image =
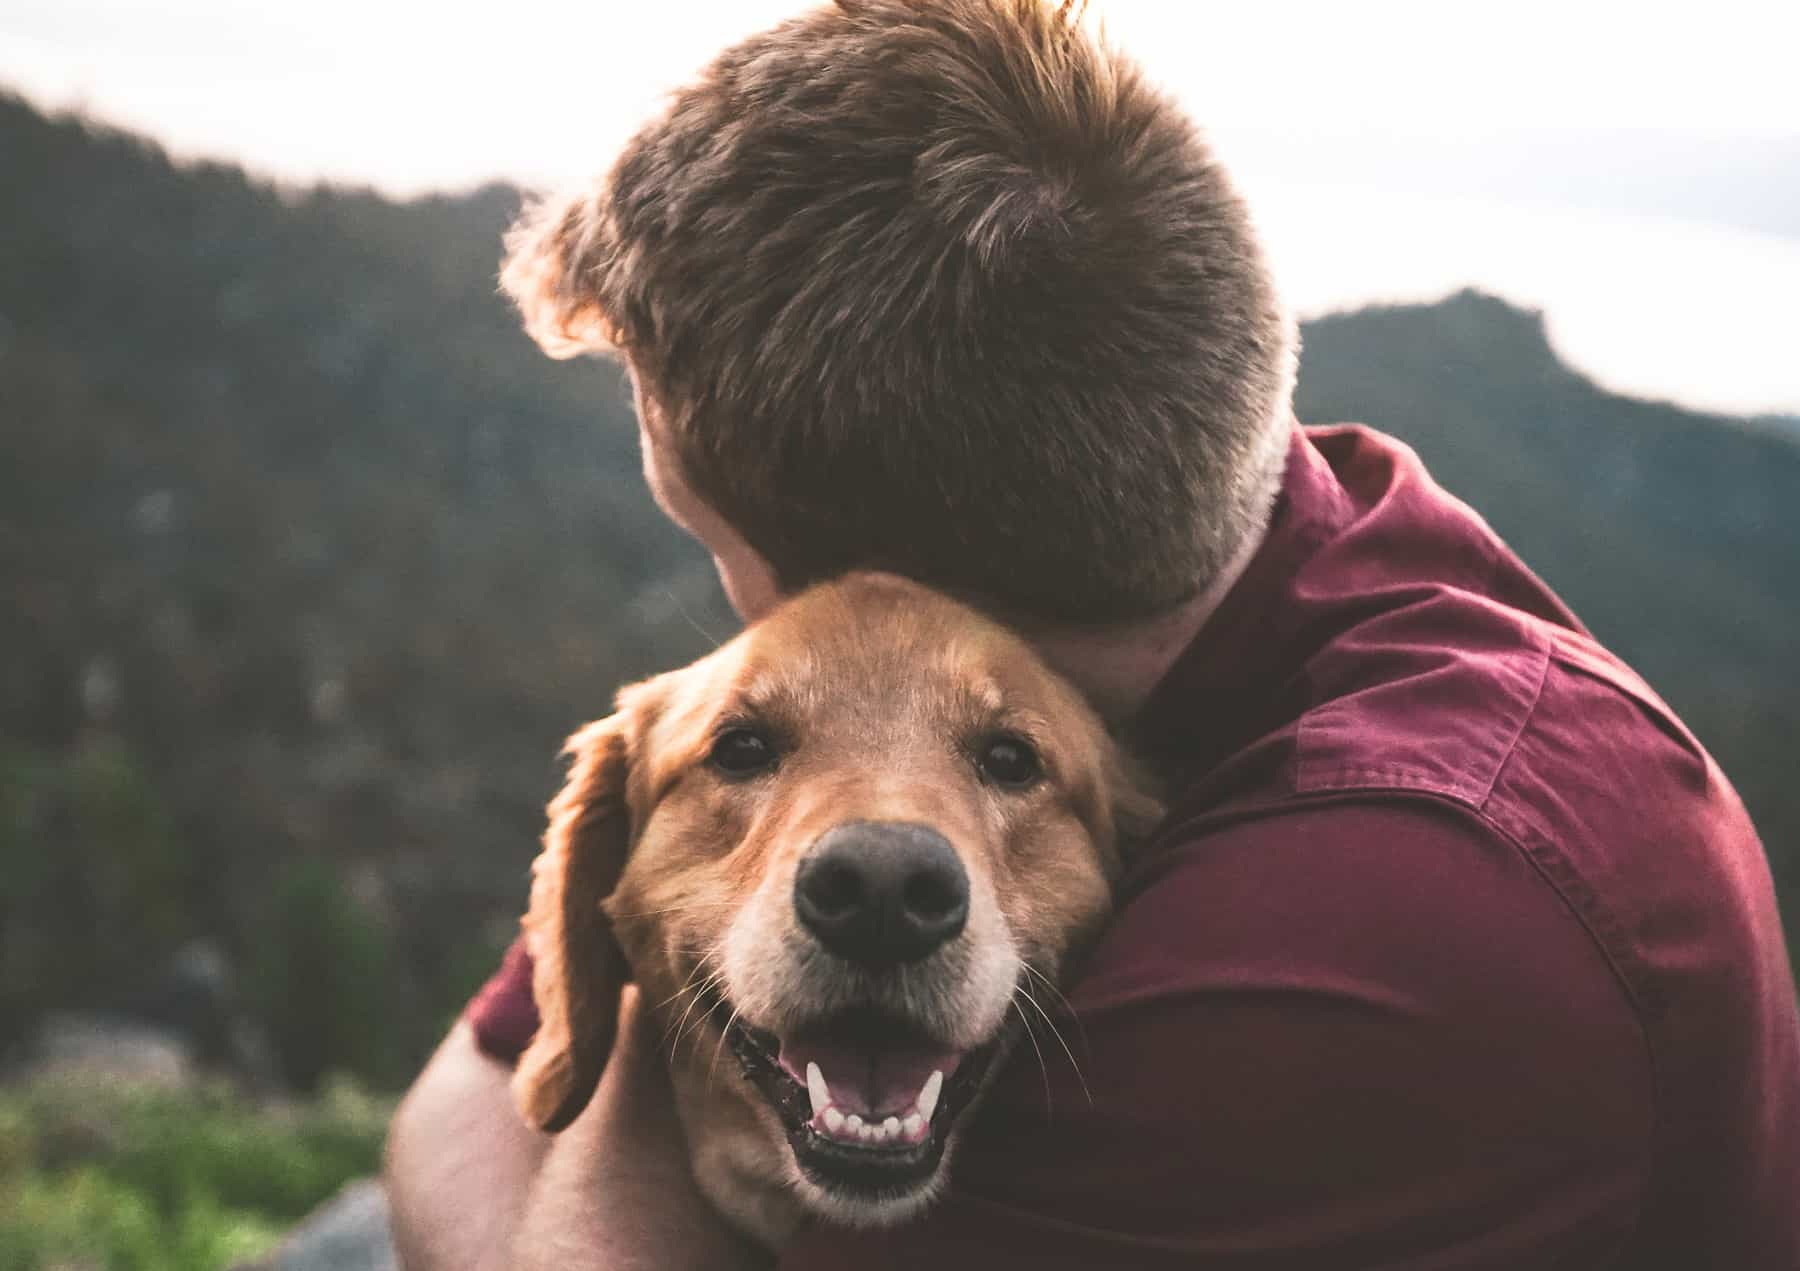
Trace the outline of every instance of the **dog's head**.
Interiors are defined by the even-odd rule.
[[[758,1134],[782,1178],[811,1210],[842,1222],[890,1222],[905,1216],[935,1193],[960,1120],[1014,1035],[1106,915],[1122,837],[1147,830],[1159,811],[1089,708],[1015,636],[956,602],[894,577],[860,574],[805,592],[701,662],[624,691],[616,713],[572,738],[573,765],[536,868],[529,917],[542,1026],[518,1071],[515,1089],[526,1117],[545,1130],[567,1125],[587,1102],[608,1055],[620,983],[631,975],[665,1020],[674,1064],[708,1074],[706,1124]]]

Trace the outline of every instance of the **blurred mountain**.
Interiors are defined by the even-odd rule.
[[[401,1076],[513,926],[563,736],[608,710],[617,684],[695,655],[730,628],[707,560],[659,516],[645,493],[619,370],[598,363],[552,366],[524,337],[494,288],[499,239],[520,201],[511,188],[397,204],[351,189],[276,190],[223,166],[175,167],[151,144],[0,102],[0,423],[7,457],[0,471],[0,879],[0,1040],[43,1006],[136,992],[187,939],[206,935],[236,953],[298,1081],[344,1062],[390,1080]]]
[[[398,204],[358,190],[273,188],[220,165],[177,167],[146,142],[0,101],[0,435],[0,577],[9,601],[0,611],[0,1039],[52,1007],[130,1008],[195,939],[232,961],[240,996],[299,1085],[341,1067],[387,1083],[407,1077],[514,928],[562,736],[607,709],[617,683],[690,659],[732,628],[705,559],[662,520],[644,493],[619,372],[601,363],[550,364],[526,340],[493,286],[500,237],[520,199],[504,186]],[[1466,293],[1434,306],[1373,310],[1309,324],[1300,395],[1303,419],[1360,419],[1403,436],[1682,711],[1741,786],[1791,886],[1800,796],[1787,771],[1800,736],[1800,682],[1789,665],[1800,598],[1800,449],[1780,430],[1605,394],[1558,362],[1536,316]]]

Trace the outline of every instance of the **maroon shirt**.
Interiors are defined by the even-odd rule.
[[[1800,1018],[1765,857],[1739,801],[1712,760],[1647,685],[1602,648],[1469,509],[1436,486],[1407,448],[1366,429],[1297,431],[1271,534],[1251,567],[1145,708],[1138,739],[1177,778],[1170,820],[1123,886],[1118,916],[1069,996],[1080,1023],[1065,1023],[1082,1075],[1049,1046],[1043,1074],[1030,1047],[1007,1068],[960,1143],[948,1197],[919,1222],[890,1232],[807,1231],[781,1260],[783,1268],[1118,1268],[1297,1269],[1648,1268],[1792,1271],[1800,1266]],[[526,961],[517,953],[470,1010],[484,1047],[514,1058],[534,1026]]]

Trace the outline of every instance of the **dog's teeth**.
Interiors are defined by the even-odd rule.
[[[941,1070],[934,1070],[921,1088],[917,1101],[917,1111],[923,1120],[929,1122],[937,1106],[943,1085],[943,1074]]]
[[[879,1119],[859,1113],[846,1113],[830,1103],[830,1092],[819,1064],[812,1062],[807,1065],[807,1086],[813,1105],[817,1128],[842,1141],[872,1145],[921,1141],[928,1135],[930,1115],[937,1105],[943,1082],[942,1071],[934,1071],[922,1088],[915,1108],[905,1115],[891,1114]]]
[[[806,1069],[806,1082],[810,1098],[812,1111],[815,1116],[821,1115],[831,1103],[830,1091],[818,1062],[809,1062]]]

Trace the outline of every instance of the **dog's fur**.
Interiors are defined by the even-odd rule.
[[[527,923],[542,1025],[518,1070],[514,1089],[525,1117],[545,1130],[566,1126],[590,1099],[612,1042],[620,984],[633,977],[666,1030],[677,1102],[700,1185],[724,1214],[764,1242],[776,1245],[806,1211],[845,1223],[890,1223],[915,1212],[940,1189],[956,1115],[979,1095],[1023,1018],[1053,1004],[1025,1000],[1054,986],[1106,916],[1123,843],[1151,828],[1161,809],[1090,708],[1017,637],[960,604],[898,577],[860,574],[799,595],[700,662],[622,691],[616,712],[572,737],[573,764],[537,862]],[[945,1051],[978,1052],[982,1064],[928,1134],[929,1173],[878,1194],[839,1186],[802,1166],[809,1134],[768,1090],[779,1074],[753,1080],[743,1038],[755,1033],[779,1041],[852,1010],[879,1010]],[[969,914],[961,934],[921,961],[878,971],[834,958],[795,917],[795,870],[827,831],[860,821],[928,825],[951,844],[969,879]],[[750,726],[775,741],[779,763],[750,779],[723,774],[708,758],[722,733]],[[1025,789],[995,784],[982,770],[983,747],[999,737],[1026,743],[1038,754],[1042,777]]]

